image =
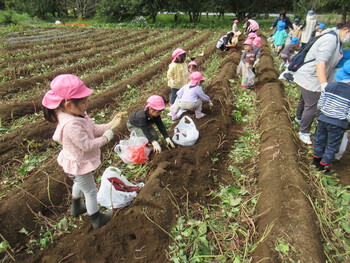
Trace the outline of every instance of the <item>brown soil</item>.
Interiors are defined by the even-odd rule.
[[[213,99],[215,106],[211,111],[205,104],[204,112],[208,115],[200,120],[193,118],[200,133],[200,138],[194,146],[165,150],[159,155],[151,155],[150,170],[145,186],[130,206],[116,211],[111,222],[101,229],[94,230],[85,216],[86,224],[61,237],[45,249],[31,256],[23,251],[26,237],[18,232],[24,226],[29,232],[40,227],[35,221],[31,210],[49,217],[54,214],[66,214],[71,182],[56,163],[56,156],[19,187],[14,187],[0,202],[0,233],[9,241],[11,246],[16,252],[15,256],[18,262],[167,262],[166,251],[171,240],[167,233],[175,223],[179,213],[173,204],[184,202],[188,195],[189,205],[199,202],[204,205],[210,202],[207,195],[211,189],[218,187],[215,178],[224,178],[229,176],[225,166],[227,159],[226,154],[236,137],[237,125],[231,120],[227,99],[233,91],[228,80],[235,78],[236,67],[240,58],[240,51],[235,52],[220,52],[220,56],[228,56],[221,65],[221,70],[208,86],[206,91]],[[259,126],[261,134],[258,187],[261,193],[257,206],[258,231],[262,235],[267,227],[271,225],[272,229],[254,252],[253,262],[282,262],[274,248],[281,236],[295,248],[295,257],[302,262],[325,262],[316,217],[306,195],[311,193],[307,181],[299,167],[301,162],[305,162],[305,158],[298,155],[302,147],[294,135],[289,113],[288,105],[285,100],[283,84],[277,79],[278,75],[264,37],[263,39],[262,56],[256,86],[256,91],[258,96]],[[22,155],[25,145],[21,145],[23,138],[39,140],[44,147],[48,147],[53,128],[50,124],[40,122],[32,129],[22,129],[1,139],[0,150],[2,163],[12,160]],[[99,109],[114,101],[114,97],[125,92],[126,85],[140,85],[165,68],[170,59],[164,59],[157,64],[93,98],[90,105],[92,109]],[[343,158],[333,166],[346,184],[350,181],[348,174],[350,154],[349,148]],[[130,112],[143,107],[145,98],[140,98],[140,102],[127,110]],[[214,165],[210,159],[220,152],[223,160]],[[189,44],[185,50],[198,45],[208,37],[204,34],[196,43]],[[165,96],[169,94],[169,89],[161,88],[158,93]],[[121,127],[117,134],[126,134],[126,127]],[[210,47],[204,53],[211,54],[216,48]],[[206,56],[195,60],[205,63]],[[111,143],[105,147],[112,147]]]

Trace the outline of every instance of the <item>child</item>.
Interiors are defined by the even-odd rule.
[[[260,60],[261,54],[260,45],[261,47],[261,37],[258,37],[257,35],[253,41],[253,49],[256,55],[256,59],[253,65],[253,72],[255,68],[257,68],[258,65]]]
[[[247,39],[244,43],[244,49],[242,53],[241,59],[242,73],[242,88],[247,88],[247,81],[246,76],[248,68],[252,68],[256,59],[256,54],[253,48],[253,42],[251,39]]]
[[[286,47],[282,50],[281,54],[281,58],[283,62],[282,63],[280,67],[280,69],[282,69],[290,64],[292,55],[293,55],[297,48],[297,43],[298,45],[299,40],[297,37],[293,37],[290,43],[291,44],[286,45]]]
[[[245,22],[246,20],[245,25],[245,32],[243,33],[248,34],[252,32],[256,32],[259,28],[259,26],[258,22],[252,19],[247,19],[246,17]]]
[[[94,228],[99,228],[106,224],[112,217],[112,211],[103,214],[99,212],[97,200],[97,189],[92,172],[99,166],[101,162],[100,157],[101,153],[100,148],[113,139],[113,129],[120,125],[120,119],[121,115],[117,115],[110,123],[102,125],[97,125],[86,115],[86,111],[88,104],[88,96],[93,93],[77,76],[69,74],[63,74],[54,78],[50,84],[51,90],[46,93],[42,101],[44,115],[45,119],[56,124],[56,129],[52,139],[62,144],[62,149],[58,156],[57,160],[59,164],[69,176],[73,178],[74,182],[72,189],[72,202],[70,212],[72,216],[78,216],[83,213],[87,212]],[[81,198],[83,193],[85,197],[86,207]]]
[[[316,133],[314,139],[313,165],[320,170],[325,170],[326,172],[330,172],[330,165],[339,149],[345,130],[349,129],[350,115],[350,61],[346,61],[343,68],[339,69],[335,75],[336,82],[329,83],[326,87],[324,91],[322,91],[317,106],[320,111]]]
[[[205,79],[199,71],[190,74],[190,82],[181,88],[177,93],[178,98],[179,102],[171,113],[172,117],[172,121],[180,118],[180,115],[177,114],[180,109],[187,110],[194,110],[197,120],[205,116],[205,114],[201,112],[202,110],[202,102],[205,101],[209,102],[210,108],[214,104],[210,101],[210,97],[203,92],[201,85]]]
[[[254,32],[252,32],[248,34],[247,39],[251,39],[253,41],[257,36],[258,35]]]
[[[222,51],[229,51],[230,49],[231,48],[226,46],[232,44],[232,38],[234,37],[234,33],[232,31],[228,31],[226,35],[222,36],[218,41],[216,47]]]
[[[147,100],[147,104],[143,110],[140,110],[130,116],[127,123],[127,127],[130,132],[135,131],[136,135],[142,137],[146,137],[153,147],[153,150],[157,153],[161,153],[161,148],[158,142],[159,137],[156,131],[153,126],[155,123],[158,129],[165,139],[168,147],[176,148],[174,144],[169,137],[163,122],[161,118],[161,112],[165,109],[165,105],[164,101],[162,97],[158,95],[151,95]]]
[[[297,37],[299,40],[301,36],[300,23],[299,25],[300,21],[300,19],[299,18],[295,18],[294,20],[293,27],[292,37]]]
[[[193,60],[188,64],[188,71],[190,74],[196,71],[198,71],[198,67],[197,63]]]
[[[176,92],[184,85],[188,82],[189,78],[189,74],[187,70],[187,66],[185,62],[186,56],[186,51],[180,48],[177,48],[172,54],[173,59],[171,64],[169,66],[167,73],[168,85],[171,89],[171,93],[170,104],[171,106],[173,104],[176,98]]]
[[[317,30],[316,28],[315,36],[317,36],[321,35],[324,30],[325,30],[326,24],[319,22],[318,25]]]
[[[237,25],[239,21],[238,20],[234,20],[234,22],[232,26],[232,32],[236,33],[236,32],[240,31],[238,29],[238,25]]]
[[[275,47],[275,56],[277,57],[283,48],[285,43],[286,38],[288,37],[288,33],[284,30],[285,28],[286,23],[282,21],[279,21],[277,25],[277,30],[273,38]]]

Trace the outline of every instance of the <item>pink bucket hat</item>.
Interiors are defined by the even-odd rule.
[[[261,38],[260,37],[256,37],[253,41],[253,45],[260,47],[261,45]]]
[[[239,21],[238,20],[234,20],[234,23],[238,23]]]
[[[172,54],[173,59],[172,62],[176,62],[175,61],[177,57],[178,56],[182,54],[186,53],[186,51],[180,48],[178,48],[174,50]]]
[[[162,97],[158,95],[151,95],[147,100],[147,104],[145,108],[145,109],[150,108],[154,109],[155,110],[163,110],[165,109],[165,105],[164,101]]]
[[[253,43],[252,39],[249,39],[249,38],[245,40],[244,45],[253,45]]]
[[[257,37],[257,34],[253,32],[252,32],[248,34],[248,38],[253,39]]]
[[[193,66],[198,66],[196,62],[194,61],[190,61],[192,62],[189,62],[188,66],[195,65]]]
[[[44,96],[42,101],[42,105],[49,109],[56,109],[64,99],[77,99],[86,97],[92,94],[94,90],[87,88],[83,82],[77,76],[69,74],[63,74],[59,75],[52,80],[50,86],[51,90],[47,92]]]
[[[190,83],[189,81],[190,86],[196,86],[199,81],[204,80],[205,80],[205,79],[201,73],[202,72],[200,72],[196,71],[198,72],[193,72],[190,76]]]

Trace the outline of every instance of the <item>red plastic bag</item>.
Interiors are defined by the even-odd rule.
[[[147,138],[143,137],[139,137],[133,132],[132,132],[129,140],[121,140],[119,144],[115,146],[114,150],[123,161],[124,162],[128,164],[138,164],[146,162],[151,151],[151,149],[147,146],[148,142]]]

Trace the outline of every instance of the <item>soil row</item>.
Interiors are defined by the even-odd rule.
[[[315,213],[309,201],[310,190],[305,178],[299,168],[298,149],[291,128],[291,121],[289,117],[288,105],[285,99],[283,84],[278,79],[278,74],[274,67],[274,62],[264,36],[263,41],[262,54],[256,88],[260,114],[259,119],[261,138],[258,187],[261,191],[257,206],[259,214],[258,218],[258,232],[262,235],[271,226],[271,230],[254,252],[254,262],[281,262],[275,247],[283,240],[294,248],[294,252],[290,251],[291,258],[298,258],[303,262],[324,262],[325,260]]]
[[[31,114],[41,110],[41,100],[45,90],[43,91],[33,97],[26,100],[15,101],[14,103],[6,104],[0,106],[0,118],[6,123],[14,120],[27,114]],[[84,79],[85,84],[89,86],[101,84],[104,81],[109,80],[123,70],[142,65],[146,63],[146,59],[153,58],[148,55],[146,57],[144,53],[135,58],[131,59],[126,62],[122,62],[113,67],[107,69],[101,72],[95,73]],[[78,74],[87,70],[88,69],[92,69],[97,65],[101,66],[102,65],[106,66],[110,63],[112,63],[109,55],[109,60],[104,57],[104,56],[91,60],[85,63],[81,63],[61,70],[55,71],[34,78],[43,82],[39,82],[41,85],[48,81],[52,75],[52,78],[60,73],[61,74],[65,73]],[[151,38],[151,40],[138,44],[127,50],[123,50],[113,54],[113,58],[122,58],[130,54],[134,53],[134,48],[141,49],[145,45],[151,46],[161,41],[159,39],[164,39],[163,35],[156,38]],[[157,48],[147,54],[155,56],[160,55],[162,50],[160,48],[157,53]],[[107,49],[111,51],[116,49],[124,45],[118,43],[117,46],[112,46]],[[32,82],[33,77],[27,80],[27,83],[37,84]],[[21,83],[21,87],[26,80],[25,79]],[[185,38],[189,36],[187,35],[182,37]]]
[[[79,74],[79,73],[95,67],[98,65],[103,66],[109,65],[112,63],[111,58],[119,58],[127,55],[134,52],[132,48],[129,51],[117,52],[118,53],[109,54],[107,59],[103,57],[92,59],[84,63],[82,63],[61,69],[55,70],[39,76],[35,76],[28,78],[24,79],[20,79],[7,82],[0,86],[0,96],[3,96],[7,94],[25,91],[25,90],[29,89],[34,86],[38,86],[38,83],[42,84],[52,79],[57,75],[69,73],[74,74]],[[120,45],[116,44],[116,49]],[[110,71],[113,72],[113,68],[110,69]],[[156,42],[154,39],[150,41]]]
[[[235,74],[233,70],[238,63],[240,54],[233,53],[223,66],[221,72],[225,72],[216,77],[208,87],[207,92],[210,96],[214,97],[215,109],[211,110],[204,108],[208,114],[204,119],[194,121],[200,133],[200,138],[193,147],[178,147],[170,151],[163,151],[160,155],[152,156],[152,160],[149,164],[151,171],[144,188],[130,206],[118,212],[110,223],[97,231],[92,230],[88,223],[80,229],[76,229],[72,232],[48,247],[45,251],[41,251],[32,257],[27,257],[28,262],[42,261],[40,262],[58,261],[68,255],[73,255],[69,258],[69,262],[89,260],[93,261],[114,262],[122,259],[126,262],[134,262],[138,257],[144,262],[166,262],[166,251],[171,239],[162,229],[168,232],[175,223],[179,212],[173,204],[183,202],[184,195],[188,197],[189,205],[198,202],[205,204],[210,201],[207,195],[211,190],[216,187],[214,177],[221,176],[223,172],[213,166],[211,159],[216,153],[228,150],[229,145],[221,144],[221,134],[227,134],[227,139],[232,139],[236,136],[232,133],[233,121],[222,114],[223,106],[220,102],[225,100],[224,94],[229,90],[229,79],[233,78]],[[76,240],[75,244],[67,245],[68,240]],[[99,245],[92,247],[88,245],[98,241]],[[83,234],[84,238],[74,238]],[[226,77],[226,79],[219,79],[219,77]],[[137,106],[142,107],[142,102]]]
[[[37,56],[26,57],[25,63],[29,63],[31,67],[26,66],[13,69],[4,70],[1,74],[5,78],[17,79],[20,77],[28,77],[34,74],[40,74],[40,70],[43,64],[47,68],[58,66],[62,67],[62,65],[70,63],[76,63],[79,59],[86,58],[90,58],[95,56],[99,53],[101,54],[116,50],[130,43],[130,37],[134,37],[136,42],[143,41],[149,37],[153,37],[160,34],[155,32],[152,34],[143,34],[139,38],[137,33],[132,34],[128,36],[122,36],[116,39],[109,39],[105,41],[88,45],[80,46],[68,49],[62,48],[58,51],[52,51],[45,54],[41,54]],[[64,54],[62,58],[59,57]]]
[[[53,129],[52,125],[48,124],[45,120],[36,122],[36,126],[38,129],[34,130],[28,129],[28,125],[9,134],[5,135],[0,138],[0,151],[1,155],[0,159],[0,163],[6,163],[11,156],[20,154],[22,155],[20,148],[27,144],[19,138],[24,138],[29,141],[38,139],[38,141],[49,138],[49,134]],[[136,86],[150,79],[159,72],[165,69],[169,63],[169,59],[165,58],[153,66],[144,71],[139,73],[132,77],[126,79],[114,86],[91,97],[89,104],[89,109],[100,109],[106,106],[106,104],[113,103],[113,99],[119,91],[121,94],[127,90],[127,85]],[[166,43],[158,47],[138,58],[132,63],[136,65],[143,60],[152,58],[158,54],[163,50],[167,50],[167,48],[172,48],[191,36],[194,34],[190,32],[171,43]],[[84,83],[88,86],[92,87],[109,78],[108,74],[113,74],[113,71],[109,71],[103,75],[103,72],[93,76],[83,79]],[[210,33],[208,33],[195,40],[192,45],[193,47],[198,46],[201,41],[203,41],[208,37]],[[14,145],[13,141],[19,142]]]
[[[18,233],[17,228],[26,227],[26,229],[35,229],[35,222],[33,222],[33,216],[28,208],[28,206],[32,208],[33,211],[42,211],[45,215],[50,211],[45,211],[50,204],[50,200],[54,205],[60,205],[66,201],[63,194],[67,192],[66,185],[64,182],[66,177],[56,163],[54,157],[51,164],[50,162],[47,167],[44,167],[34,176],[25,181],[21,188],[16,188],[7,193],[6,200],[1,200],[0,212],[1,218],[6,218],[3,216],[9,213],[8,221],[0,221],[0,225],[6,227],[0,227],[2,233],[14,246],[25,241],[24,236]],[[193,48],[201,42],[195,41],[184,48],[188,49]],[[124,126],[120,132],[125,134],[126,130]],[[203,41],[209,35],[204,35],[201,40]],[[143,82],[148,80],[153,77],[149,76],[148,79],[144,79]],[[50,134],[51,130],[45,130],[45,132]],[[209,53],[206,49],[205,53],[209,56]],[[35,130],[42,131],[40,127]],[[165,59],[168,64],[170,59]]]
[[[28,56],[12,58],[6,60],[1,65],[9,65],[13,67],[20,65],[19,67],[23,66],[24,64],[29,63],[44,62],[44,60],[52,59],[54,58],[68,56],[77,52],[89,49],[96,47],[101,47],[105,45],[108,45],[112,43],[117,43],[120,41],[126,41],[127,37],[123,34],[111,39],[115,35],[111,34],[109,38],[105,36],[101,39],[100,37],[96,38],[89,37],[84,39],[71,45],[64,44],[60,46],[60,48],[55,47],[55,48],[51,47],[46,50],[46,52],[40,52],[40,53]],[[134,37],[138,35],[135,32],[130,34],[130,37]]]

